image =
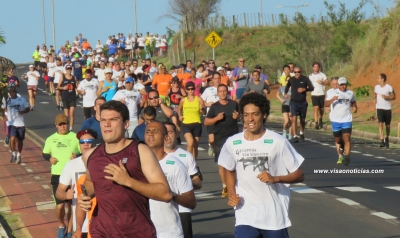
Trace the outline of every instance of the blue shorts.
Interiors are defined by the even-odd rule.
[[[25,129],[24,125],[23,127],[16,127],[11,125],[7,127],[9,128],[8,129],[9,137],[16,137],[18,140],[23,141],[25,138]]]
[[[300,116],[300,118],[305,119],[307,114],[308,103],[306,101],[302,102],[300,102],[290,101],[290,111],[291,115],[289,116],[293,117],[296,116]]]
[[[335,132],[341,131],[347,129],[351,129],[352,127],[352,122],[346,122],[342,123],[338,122],[331,122],[332,127],[332,131]]]
[[[235,229],[234,233],[236,238],[289,238],[288,232],[286,228],[279,230],[264,230],[256,228],[246,225],[240,225],[235,227]]]
[[[236,89],[236,97],[237,99],[241,99],[241,96],[242,98],[244,91],[245,93],[245,88],[240,88]]]
[[[48,82],[54,82],[54,77],[50,77],[49,75],[48,80]]]

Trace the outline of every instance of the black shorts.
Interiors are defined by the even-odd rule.
[[[12,125],[9,125],[8,127],[8,131],[9,137],[16,137],[18,140],[23,141],[25,138],[25,129],[24,125],[23,127],[16,127]]]
[[[383,123],[387,124],[385,125],[389,125],[391,124],[392,116],[392,110],[379,109],[378,108],[376,112],[377,116],[378,122]]]
[[[281,111],[283,112],[281,113],[290,113],[290,106],[288,105],[282,105]]]
[[[144,50],[144,46],[138,46],[138,49],[143,50]]]
[[[319,106],[317,107],[321,108],[324,108],[325,100],[325,96],[323,95],[319,96],[311,96],[312,102],[313,107]]]
[[[87,119],[94,115],[95,115],[94,107],[84,107],[83,110],[84,111],[84,115],[85,119]]]
[[[40,67],[43,68],[47,68],[47,63],[45,62],[40,62]]]
[[[38,66],[40,65],[40,61],[34,61],[34,65],[36,69],[37,67]]]
[[[210,134],[214,134],[213,130],[214,131],[215,124],[213,125],[211,125],[206,127],[207,129],[207,133]]]
[[[219,156],[222,148],[223,146],[224,145],[219,145],[215,143],[214,143],[213,147],[214,153],[214,160],[217,164]]]
[[[182,123],[181,128],[181,130],[183,134],[190,133],[195,137],[201,137],[202,129],[202,124],[200,123],[196,123],[186,124]]]
[[[300,116],[300,118],[306,118],[308,103],[306,102],[297,102],[291,101],[290,104],[290,112],[292,117],[295,116]]]
[[[65,109],[69,109],[71,107],[76,107],[76,99],[72,100],[62,100],[64,110]]]
[[[193,236],[192,224],[192,220],[191,213],[189,212],[185,212],[183,213],[179,213],[180,218],[181,222],[182,228],[184,235],[185,238],[192,238]]]
[[[57,187],[58,189],[60,175],[51,175],[51,181],[52,189],[54,200],[56,204],[56,205],[61,204],[67,202],[68,202],[68,200],[64,200],[64,201],[57,199],[56,195]],[[68,188],[70,188],[69,186]]]

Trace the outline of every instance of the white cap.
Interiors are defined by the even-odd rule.
[[[150,35],[155,35],[152,33],[150,33]]]
[[[343,84],[347,84],[347,79],[343,77],[341,77],[338,79],[338,83],[339,85]]]
[[[110,57],[109,57],[108,61],[110,62],[114,62],[114,58]]]
[[[112,69],[110,68],[106,68],[105,70],[105,74],[108,73],[112,73]]]
[[[220,67],[217,68],[217,71],[224,70],[226,70],[224,68],[220,66]]]
[[[90,56],[94,54],[91,52],[88,53],[89,57]]]
[[[34,66],[33,65],[29,65],[29,68],[34,68]]]

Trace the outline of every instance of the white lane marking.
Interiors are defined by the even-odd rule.
[[[386,159],[386,157],[376,157],[374,158],[381,159]]]
[[[400,186],[387,186],[389,187],[384,187],[386,188],[395,190],[400,191]]]
[[[33,171],[34,170],[28,169],[26,169],[27,172],[32,173]]]
[[[324,193],[324,191],[319,190],[307,187],[297,187],[293,188],[290,188],[290,190],[294,192],[303,194],[314,193]]]
[[[198,147],[198,150],[201,151],[205,151],[205,149],[200,147]]]
[[[34,179],[38,180],[41,179],[39,176],[34,176]]]
[[[370,157],[375,156],[371,154],[361,154],[368,157]]]
[[[360,153],[362,152],[356,151],[351,151],[351,153]]]
[[[24,163],[19,164],[22,166],[26,166],[26,164]]]
[[[181,142],[181,144],[187,145],[187,143],[185,142]]]
[[[387,161],[400,163],[400,161],[395,160],[391,159],[387,159]]]
[[[336,146],[335,146],[331,146],[329,147],[336,148]]]
[[[51,188],[47,185],[42,185],[42,187],[46,189],[50,189]]]
[[[345,198],[337,198],[337,200],[348,205],[352,206],[356,205],[360,205],[360,204],[352,200]]]
[[[335,188],[351,192],[377,192],[374,190],[367,189],[360,187],[337,187]]]
[[[293,185],[302,186],[306,186],[306,184],[302,183],[294,183],[296,184],[291,184]]]
[[[383,212],[375,212],[370,214],[380,217],[384,219],[397,219],[397,217],[392,216]]]
[[[49,102],[40,102],[38,103],[45,104],[49,104]]]
[[[36,206],[38,210],[50,210],[55,208],[54,203],[54,201],[48,201],[44,202],[36,202]]]
[[[195,194],[196,198],[200,198],[198,199],[205,198],[209,198],[218,197],[216,196],[221,193],[217,192],[213,192],[215,193],[207,192],[195,192]]]
[[[320,145],[329,146],[329,144],[324,143],[320,143],[322,144]]]

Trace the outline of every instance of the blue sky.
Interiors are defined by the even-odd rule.
[[[56,42],[57,48],[67,40],[72,41],[80,32],[94,46],[99,38],[104,43],[109,35],[121,32],[126,35],[135,31],[134,27],[133,0],[68,0],[55,0],[55,20]],[[42,13],[42,0],[2,0],[2,6],[0,10],[1,19],[0,28],[5,34],[7,43],[0,47],[0,56],[6,57],[17,63],[29,62],[36,45],[44,43],[44,35]],[[168,19],[157,21],[160,16],[166,13],[169,0],[137,0],[138,32],[151,32],[161,34],[166,33],[166,25],[177,31],[178,24],[172,20]],[[326,11],[322,0],[262,0],[263,14],[276,14],[283,13],[293,17],[296,8],[275,8],[279,5],[290,6],[309,4],[309,6],[298,9],[307,17],[325,15]],[[221,0],[220,15],[229,16],[245,13],[256,13],[260,11],[260,0]],[[53,44],[52,35],[52,21],[51,0],[44,0],[45,6],[46,40],[48,46]],[[382,13],[386,15],[386,9],[394,6],[394,0],[379,0],[379,5]],[[347,9],[352,9],[358,5],[358,0],[345,1]],[[368,16],[375,12],[373,6],[368,4],[364,9]],[[338,0],[328,0],[328,2],[338,5]]]

